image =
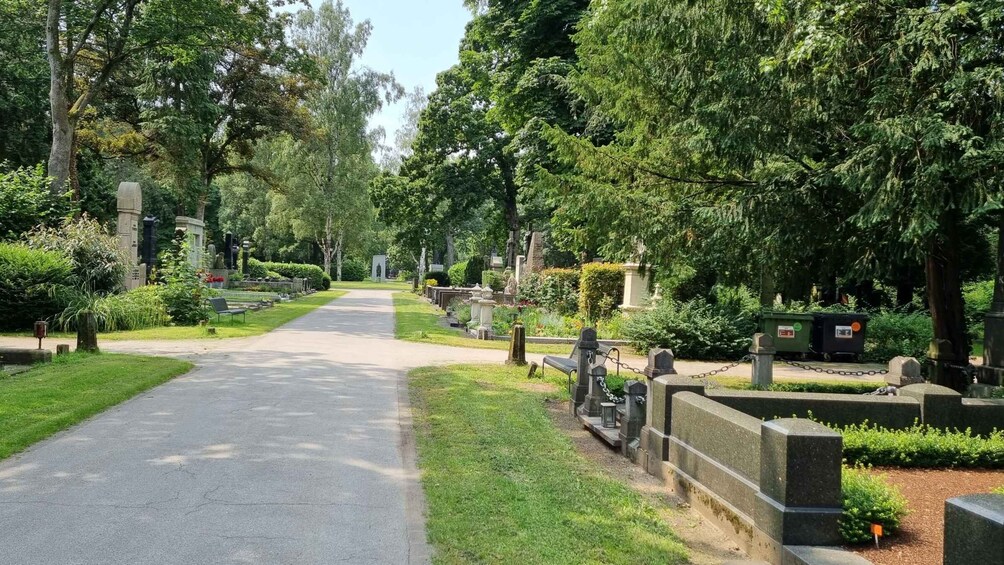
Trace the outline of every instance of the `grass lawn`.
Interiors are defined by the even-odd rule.
[[[219,323],[213,313],[209,327],[216,327],[216,335],[210,335],[205,327],[189,326],[169,326],[99,334],[99,341],[148,340],[174,340],[212,338],[231,338],[261,335],[310,312],[347,293],[343,291],[328,290],[319,292],[290,302],[278,303],[273,308],[247,313],[246,323],[242,322],[240,314],[231,321],[229,316],[223,316]],[[50,332],[50,337],[59,338],[75,338],[76,333]],[[24,337],[32,334],[20,332],[15,334],[7,334]]]
[[[53,363],[40,366],[12,377],[0,377],[0,459],[10,456],[51,435],[121,402],[190,370],[192,365],[187,362],[166,358],[108,354],[93,355],[72,354],[55,358]]]
[[[545,563],[549,564],[616,563],[621,564],[686,563],[687,550],[649,504],[631,488],[603,474],[577,453],[569,438],[553,425],[545,407],[545,398],[567,397],[567,393],[542,391],[538,380],[531,385],[525,378],[525,369],[494,366],[455,366],[413,370],[409,383],[415,415],[419,467],[428,504],[427,527],[430,543],[436,548],[436,563]]]
[[[395,338],[407,341],[459,347],[506,350],[509,345],[507,341],[479,340],[466,337],[456,330],[439,325],[439,319],[442,314],[441,310],[413,293],[394,293],[393,300],[395,311]],[[526,350],[531,353],[554,354],[568,355],[572,348],[572,344],[540,344],[526,343]]]
[[[382,290],[405,291],[410,291],[412,287],[410,282],[391,281],[380,283],[370,281],[350,282],[341,282],[333,281],[331,285],[331,289],[348,290]]]

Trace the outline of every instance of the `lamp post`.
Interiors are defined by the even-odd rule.
[[[47,337],[47,322],[43,321],[36,321],[34,324],[34,337],[38,339],[38,349],[41,350],[42,348],[42,340]]]

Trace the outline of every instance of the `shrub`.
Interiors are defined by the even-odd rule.
[[[263,262],[253,258],[249,258],[247,264],[247,272],[244,274],[247,279],[263,279],[270,278],[269,273],[269,268],[267,268]]]
[[[858,395],[873,392],[883,384],[870,382],[857,383],[847,382],[831,382],[820,381],[816,382],[774,382],[767,390],[774,392],[817,393],[846,394],[854,394]],[[742,390],[759,390],[749,382],[737,383],[730,382],[725,384],[726,388]]]
[[[322,284],[322,289],[325,290],[329,290],[331,286],[332,282],[332,280],[330,276],[326,273],[323,275]]]
[[[892,534],[897,530],[903,517],[907,514],[907,502],[898,489],[888,483],[884,475],[875,475],[864,467],[846,467],[842,468],[841,485],[843,501],[843,514],[839,521],[840,535],[849,543],[862,543],[872,540],[871,524],[881,524],[885,534]]]
[[[309,264],[285,263],[265,262],[264,265],[267,269],[277,272],[283,277],[290,278],[303,278],[307,280],[310,287],[315,290],[320,290],[324,289],[324,271],[320,266]]]
[[[20,168],[0,173],[0,240],[16,238],[40,224],[45,224],[55,220],[66,210],[67,199],[52,196],[42,164],[32,168]],[[2,163],[0,168],[6,168],[6,163]]]
[[[460,284],[450,277],[457,285],[471,287],[482,281],[482,273],[488,267],[487,263],[483,257],[473,257],[467,260],[467,264],[463,274],[463,280]]]
[[[466,286],[465,272],[470,261],[461,261],[456,263],[455,263],[448,269],[447,273],[451,281],[458,286]]]
[[[508,278],[506,274],[490,270],[482,271],[481,283],[483,287],[490,286],[493,291],[501,291],[505,288]]]
[[[620,265],[600,263],[590,263],[583,266],[580,277],[579,294],[579,312],[585,319],[593,321],[609,317],[619,304],[624,292],[624,268]]]
[[[1004,485],[1000,485],[1002,486],[992,489],[992,493],[1004,495]]]
[[[341,272],[341,280],[349,282],[358,282],[366,280],[369,276],[370,272],[366,264],[361,260],[354,258],[348,258],[343,261]],[[330,276],[329,278],[329,288],[330,286]],[[383,274],[386,278],[386,273]]]
[[[161,288],[159,293],[173,322],[180,325],[195,325],[209,319],[209,309],[205,301],[209,296],[209,290],[203,279],[188,260],[189,246],[188,242],[183,242],[174,250],[165,252],[160,259]]]
[[[927,468],[936,467],[1004,468],[1004,430],[999,430],[987,437],[976,436],[969,431],[947,431],[919,425],[903,430],[892,430],[865,424],[848,426],[840,430],[843,437],[843,454],[849,462],[872,465]]]
[[[965,285],[963,290],[968,331],[974,343],[980,342],[984,334],[984,318],[989,311],[993,297],[994,280],[976,282]]]
[[[73,283],[72,265],[64,255],[56,252],[30,248],[21,244],[0,243],[0,312],[4,312],[0,319],[0,328],[11,330],[29,328],[35,320],[49,319],[65,307],[60,298],[62,291]]]
[[[574,269],[547,269],[539,273],[526,275],[521,280],[517,295],[517,300],[538,306],[556,313],[564,315],[570,315],[576,313],[578,309],[578,299],[579,271]]]
[[[750,339],[755,330],[755,313],[739,309],[733,303],[711,304],[700,299],[682,302],[664,299],[653,309],[633,314],[624,325],[624,334],[638,350],[645,351],[657,347],[670,347],[679,358],[717,360],[737,358],[745,354],[749,347]]]
[[[120,330],[133,330],[167,325],[170,321],[165,301],[161,295],[162,287],[155,285],[148,285],[139,287],[126,293],[111,295],[105,298],[106,308],[112,321],[112,328]],[[110,327],[100,327],[101,331],[111,331]]]
[[[444,272],[440,271],[434,271],[426,274],[426,278],[427,284],[430,280],[434,281],[433,286],[447,287],[451,285],[451,280],[448,274]]]
[[[78,285],[87,290],[98,293],[111,293],[121,288],[126,272],[126,257],[119,247],[119,241],[114,235],[109,235],[97,221],[85,215],[78,220],[66,220],[59,228],[39,227],[27,234],[26,238],[29,246],[64,254],[70,261]]]
[[[925,313],[906,313],[891,311],[883,311],[871,316],[867,326],[867,339],[865,355],[866,360],[877,362],[887,362],[895,356],[913,356],[922,362],[926,360],[927,349],[933,337],[933,327],[931,317]]]

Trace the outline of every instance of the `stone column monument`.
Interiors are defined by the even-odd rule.
[[[176,219],[176,230],[180,230],[186,233],[187,240],[190,247],[189,254],[189,260],[191,265],[196,268],[202,268],[202,258],[204,253],[205,239],[205,223],[201,220],[194,218],[179,215]]]
[[[374,282],[383,282],[386,280],[387,266],[387,255],[375,255],[372,257],[371,272],[371,280]]]
[[[643,309],[649,300],[649,273],[647,270],[643,273],[641,270],[641,265],[637,263],[628,263],[623,265],[625,269],[625,278],[623,302],[620,306],[621,311],[626,313]]]
[[[131,182],[121,182],[117,191],[117,203],[118,215],[117,234],[120,246],[127,258],[127,267],[124,285],[127,290],[131,290],[145,284],[146,278],[145,266],[141,267],[138,263],[139,247],[140,243],[139,224],[141,218],[142,202],[142,192],[139,184]]]

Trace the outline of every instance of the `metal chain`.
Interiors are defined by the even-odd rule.
[[[724,366],[720,368],[695,375],[691,375],[690,378],[695,379],[707,379],[710,377],[723,373],[740,365],[745,362],[752,360],[752,355],[749,354],[744,356],[737,361]]]
[[[594,377],[597,383],[601,389],[610,401],[616,404],[621,404],[625,402],[626,398],[617,396],[612,393],[607,386],[605,377],[598,375]]]
[[[883,375],[888,374],[888,370],[847,371],[843,370],[816,367],[795,361],[783,359],[777,359],[782,363],[804,370],[812,371],[823,374],[846,376],[866,376]]]
[[[630,371],[639,375],[645,376],[644,370],[640,370],[630,366],[627,364],[607,356],[607,360],[622,368]]]

